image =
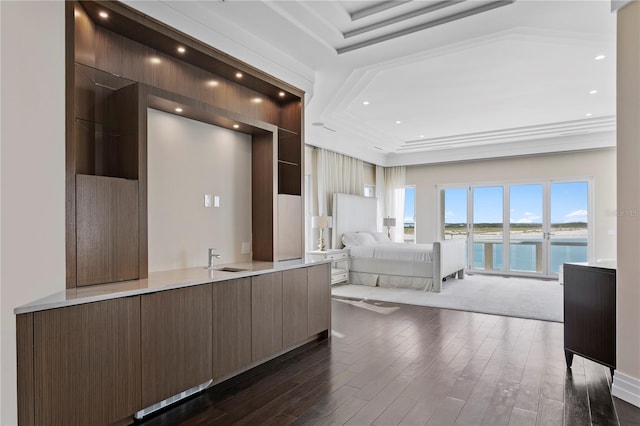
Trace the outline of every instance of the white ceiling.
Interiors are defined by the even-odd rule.
[[[519,0],[515,1],[364,1],[318,0],[258,1],[229,0],[193,2],[173,1],[146,2],[126,1],[133,7],[306,91],[306,142],[355,156],[380,165],[414,164],[615,146],[615,19],[608,0],[570,1]],[[596,55],[606,55],[603,60],[595,60]]]

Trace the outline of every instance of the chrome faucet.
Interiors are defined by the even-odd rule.
[[[218,258],[218,259],[222,256],[219,254],[215,253],[216,248],[209,248],[208,251],[208,269],[214,269],[214,258]]]

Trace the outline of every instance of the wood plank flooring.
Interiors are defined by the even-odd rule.
[[[213,388],[144,422],[145,425],[290,425],[590,425],[640,425],[640,409],[610,396],[610,378],[608,369],[578,356],[574,357],[572,370],[566,370],[563,349],[563,324],[556,323],[382,302],[333,299],[333,339],[312,343]]]

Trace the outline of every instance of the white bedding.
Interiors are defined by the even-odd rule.
[[[351,258],[358,258],[381,259],[426,262],[433,262],[433,244],[409,244],[389,242],[386,243],[373,244],[354,246],[349,246]]]

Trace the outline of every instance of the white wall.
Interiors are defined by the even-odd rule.
[[[616,295],[617,304],[616,308],[617,322],[616,336],[617,348],[616,370],[614,375],[612,394],[640,407],[640,285],[639,281],[640,269],[639,255],[640,249],[640,155],[640,80],[640,2],[634,1],[618,11],[617,22],[617,108],[618,200],[619,228],[617,270]]]
[[[0,425],[16,424],[16,387],[15,320],[13,313],[15,307],[65,288],[65,130],[64,3],[60,1],[52,2],[1,2],[1,124],[0,139],[2,155],[1,160],[1,195],[2,199],[0,279],[1,309],[1,402]]]
[[[418,244],[433,241],[436,235],[435,227],[436,215],[436,185],[463,183],[527,180],[572,177],[593,177],[594,188],[595,210],[593,220],[595,224],[595,255],[597,259],[612,259],[616,257],[616,153],[614,149],[522,157],[407,167],[406,185],[416,185],[416,237]]]
[[[251,136],[155,110],[148,109],[148,197],[149,271],[155,271],[207,265],[207,248],[215,247],[222,256],[218,263],[227,263],[250,260],[251,254],[241,254],[241,244],[251,242]],[[220,208],[204,208],[204,194],[220,196]]]

